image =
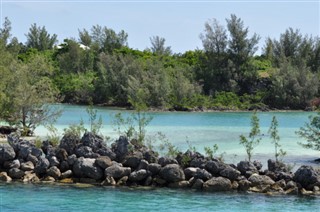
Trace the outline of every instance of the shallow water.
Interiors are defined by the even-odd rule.
[[[65,185],[61,186],[54,185],[12,184],[0,184],[0,211],[202,211],[301,211],[318,211],[320,208],[320,197],[280,196],[269,196],[261,194],[218,193],[209,193],[186,190],[156,189],[150,190],[126,188],[100,187],[81,187]]]

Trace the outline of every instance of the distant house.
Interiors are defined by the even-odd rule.
[[[68,45],[68,43],[62,43],[56,46],[57,49],[62,49]],[[87,46],[82,44],[78,44],[81,49],[85,50],[89,50],[91,48]]]

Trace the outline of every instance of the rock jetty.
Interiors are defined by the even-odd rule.
[[[0,145],[0,181],[8,182],[15,181],[34,183],[41,182],[86,183],[104,186],[140,186],[163,187],[192,189],[210,192],[232,191],[245,192],[254,192],[272,194],[320,195],[320,172],[310,166],[302,166],[294,173],[290,172],[285,164],[268,159],[268,166],[266,170],[262,170],[262,165],[258,162],[241,161],[237,164],[228,164],[216,158],[209,158],[197,152],[188,151],[180,154],[175,158],[159,157],[157,153],[138,143],[134,140],[130,141],[125,137],[121,136],[111,147],[106,146],[102,138],[87,131],[81,139],[71,134],[64,135],[57,147],[46,141],[42,142],[41,148],[37,148],[33,142],[24,140],[12,135],[8,135],[8,144]]]

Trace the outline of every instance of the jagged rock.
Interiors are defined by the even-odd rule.
[[[256,159],[253,163],[253,164],[258,171],[261,170],[262,166],[263,166],[261,162],[260,161],[256,161]]]
[[[47,171],[47,174],[52,177],[56,179],[57,179],[61,176],[61,172],[60,171],[56,166],[54,166],[50,167]]]
[[[201,168],[189,167],[187,168],[185,168],[184,171],[185,177],[186,179],[190,179],[194,177],[198,169],[199,169]]]
[[[96,164],[104,170],[109,167],[112,166],[112,162],[110,158],[107,156],[100,156],[102,157],[98,157],[95,162],[96,162]]]
[[[68,154],[69,155],[75,154],[74,153],[74,151],[77,146],[80,142],[78,137],[74,134],[70,133],[66,133],[61,140],[59,146],[59,148],[62,148],[66,150]]]
[[[39,176],[40,176],[46,173],[47,169],[49,168],[50,164],[48,160],[49,159],[44,158],[40,158],[35,167],[34,172]]]
[[[30,154],[38,158],[41,157],[41,156],[43,153],[41,149],[35,147],[31,147],[30,153],[32,153]]]
[[[314,168],[310,166],[304,166],[306,165],[302,166],[295,172],[294,177],[295,182],[299,183],[300,184],[305,188],[316,183],[319,183],[320,181],[320,175]]]
[[[62,161],[60,164],[59,168],[61,172],[64,172],[70,169],[70,167],[67,161]]]
[[[4,168],[9,169],[14,168],[18,168],[19,170],[21,163],[20,165],[20,161],[17,159],[16,159],[12,161],[5,161],[3,165]]]
[[[283,163],[279,161],[274,161],[276,160],[269,159],[268,162],[268,170],[274,172],[286,172],[288,171],[287,166]]]
[[[77,156],[74,154],[70,155],[69,154],[67,161],[70,166],[73,166],[74,164],[77,160]]]
[[[112,150],[116,155],[117,161],[122,161],[126,156],[128,152],[128,148],[129,144],[127,137],[122,136],[121,135],[117,141],[116,139],[116,142],[112,144]]]
[[[165,157],[160,157],[158,160],[158,164],[159,164],[163,167],[169,164],[178,164],[177,160],[171,158]]]
[[[226,178],[222,177],[214,177],[204,183],[203,186],[203,190],[208,191],[231,191],[232,189],[232,185],[230,180]]]
[[[94,151],[92,152],[96,152],[96,151],[104,146],[103,144],[104,144],[103,138],[99,136],[94,134],[91,132],[86,132],[81,139],[81,142],[83,146],[91,147],[90,148]]]
[[[6,145],[0,145],[0,164],[1,164],[5,161],[13,160],[15,158],[16,154],[14,150],[15,149],[10,146]]]
[[[147,150],[143,152],[143,156],[146,161],[148,161],[148,163],[156,163],[158,160],[158,153],[154,151],[150,150]]]
[[[113,177],[109,176],[106,176],[106,178],[101,184],[101,185],[106,186],[115,186],[116,184],[116,182]]]
[[[207,160],[203,158],[195,157],[197,158],[194,158],[190,161],[189,166],[192,167],[197,167],[203,169],[204,169],[206,164]]]
[[[73,166],[73,172],[77,177],[86,178],[86,177],[91,178],[95,180],[98,180],[102,178],[103,176],[103,171],[100,167],[96,165],[95,160],[96,159],[89,158],[85,158],[81,157],[77,159]]]
[[[138,182],[143,180],[148,176],[148,172],[144,169],[140,169],[140,170],[132,172],[129,177],[129,180],[132,182]]]
[[[149,162],[143,159],[140,161],[138,168],[136,169],[138,170],[143,169],[148,170],[149,163],[147,163]]]
[[[63,179],[69,178],[72,177],[73,173],[72,170],[68,170],[62,173],[61,174],[60,178]]]
[[[23,144],[22,144],[18,147],[19,149],[18,154],[18,158],[22,159],[26,159],[30,153],[32,156],[33,156],[37,158],[37,157],[32,154],[31,153],[31,149],[29,145]]]
[[[178,181],[180,182],[175,182],[168,184],[168,187],[171,188],[177,188],[181,189],[182,188],[186,188],[190,187],[190,185],[189,181]]]
[[[24,176],[23,177],[22,181],[25,182],[39,182],[40,180],[36,174],[30,171],[26,171]]]
[[[100,156],[99,154],[93,152],[92,148],[87,146],[78,146],[75,150],[75,155],[76,153],[77,157],[92,158],[96,158]]]
[[[198,179],[203,179],[201,180],[206,181],[212,178],[212,174],[210,174],[207,170],[198,168],[196,171],[195,175],[193,176]]]
[[[20,169],[24,171],[30,171],[34,170],[35,166],[34,168],[34,164],[30,161],[26,161],[28,162],[21,163]]]
[[[11,168],[10,170],[9,168],[8,174],[11,178],[16,179],[21,179],[24,175],[25,174],[24,171],[21,170],[17,168]]]
[[[127,167],[129,167],[134,170],[135,169],[139,166],[140,162],[143,158],[143,156],[141,152],[134,152],[133,155],[128,156],[126,157],[124,162],[123,165]]]
[[[57,148],[55,153],[56,157],[59,161],[67,161],[68,157],[68,153],[65,149],[61,148]]]
[[[240,174],[244,175],[248,172],[254,173],[258,173],[258,170],[257,169],[252,162],[246,161],[240,161],[237,165],[237,169],[242,173]]]
[[[207,162],[205,167],[210,173],[214,175],[218,175],[222,170],[226,168],[227,165],[220,161],[219,161],[212,160]]]
[[[230,166],[226,166],[221,172],[220,170],[220,175],[229,179],[233,181],[233,180],[237,179],[240,175],[241,174],[240,171],[239,171],[235,169]]]
[[[39,159],[34,156],[30,154],[28,155],[26,160],[31,162],[35,165],[38,163]]]
[[[115,160],[116,159],[116,155],[110,148],[106,147],[103,147],[99,149],[98,148],[97,153],[101,156],[108,156],[111,160]]]
[[[161,165],[160,165],[156,163],[150,163],[148,166],[148,171],[150,171],[152,175],[152,176],[156,175],[160,172],[161,168]]]
[[[9,182],[13,181],[11,180],[13,179],[9,176],[8,175],[6,172],[0,172],[0,181]]]
[[[238,190],[241,191],[248,191],[251,185],[251,182],[246,179],[242,179],[244,180],[240,180],[238,183]]]
[[[150,176],[148,176],[145,180],[143,184],[145,186],[150,186],[152,184],[153,178]]]
[[[195,179],[195,180],[192,185],[192,189],[194,189],[201,190],[203,187],[204,181],[201,179]]]
[[[169,164],[162,168],[161,169],[159,175],[165,180],[168,182],[176,182],[185,180],[185,176],[183,171],[179,165],[177,164]]]
[[[55,166],[59,166],[60,164],[60,163],[57,158],[56,156],[52,156],[48,157],[48,158],[50,165],[50,167]]]
[[[286,181],[287,182],[291,181],[293,179],[293,175],[292,173],[282,172],[277,172],[277,180],[282,180],[282,179]]]
[[[129,176],[131,172],[131,168],[127,167],[121,167],[117,165],[113,165],[105,169],[105,176],[110,176],[114,178],[114,179],[118,179],[123,177],[125,176]]]
[[[249,178],[248,180],[250,181],[252,186],[271,185],[275,183],[270,177],[269,177],[265,175],[252,174]]]

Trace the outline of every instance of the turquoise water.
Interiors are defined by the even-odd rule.
[[[74,185],[24,184],[16,183],[12,184],[0,184],[0,211],[169,211],[274,211],[320,211],[320,197],[280,196],[270,196],[259,194],[215,193],[209,193],[186,190],[156,189],[152,190],[104,187],[78,187]],[[245,112],[216,112],[210,113],[154,112],[149,114],[154,117],[147,129],[148,135],[151,139],[155,133],[159,131],[163,132],[171,142],[183,150],[188,149],[187,140],[201,152],[205,146],[219,145],[219,153],[225,152],[224,157],[227,162],[236,162],[245,158],[244,149],[239,144],[239,135],[249,133],[250,129],[250,118],[253,113]],[[309,112],[267,112],[258,114],[263,137],[261,145],[256,148],[253,158],[261,160],[266,169],[266,160],[273,157],[273,147],[268,137],[267,132],[273,115],[277,116],[279,123],[279,131],[283,148],[288,154],[283,161],[293,164],[296,168],[302,164],[316,165],[310,162],[319,156],[318,152],[301,148],[297,142],[302,140],[294,133],[308,120],[308,116],[314,114]],[[87,125],[89,119],[83,106],[62,105],[64,112],[55,125],[61,134],[69,124],[77,124],[82,118]],[[102,116],[104,125],[102,131],[105,136],[109,136],[114,139],[118,136],[111,124],[111,116],[120,111],[126,116],[130,115],[130,111],[108,108],[98,108],[98,115]],[[37,135],[45,137],[48,133],[44,127],[39,127],[36,131]]]
[[[211,147],[217,143],[219,147],[218,154],[223,154],[226,162],[235,163],[246,158],[244,148],[239,143],[239,136],[242,134],[248,134],[251,128],[250,125],[251,112],[210,112],[206,113],[184,112],[152,112],[153,119],[147,129],[148,138],[152,141],[156,148],[159,144],[153,136],[159,132],[164,133],[168,139],[182,151],[188,150],[187,141],[199,151],[203,153],[205,145]],[[316,114],[312,112],[259,112],[258,116],[260,120],[260,124],[262,136],[262,142],[254,151],[253,159],[261,160],[265,168],[267,159],[272,158],[274,153],[274,148],[268,135],[268,131],[273,115],[276,115],[279,123],[279,131],[282,145],[287,154],[283,161],[291,164],[296,167],[302,164],[310,164],[311,161],[319,157],[320,155],[317,151],[304,149],[297,143],[303,141],[294,133],[308,120],[308,116]],[[64,112],[57,122],[56,126],[61,134],[64,128],[71,124],[78,124],[81,119],[87,124],[89,119],[84,106],[65,105],[61,105]],[[97,107],[98,113],[103,119],[102,135],[111,137],[113,141],[119,136],[115,130],[115,127],[111,125],[112,116],[121,111],[126,116],[130,115],[131,111],[122,110],[110,108],[101,108]],[[36,135],[47,136],[47,130],[40,126],[36,131]]]
[[[270,196],[259,194],[218,193],[209,193],[186,190],[156,189],[150,190],[123,188],[101,187],[96,187],[82,188],[66,185],[62,186],[48,185],[16,184],[0,184],[0,211],[112,211],[172,211],[176,212],[183,211],[282,211],[318,211],[320,208],[320,197],[278,196]]]

